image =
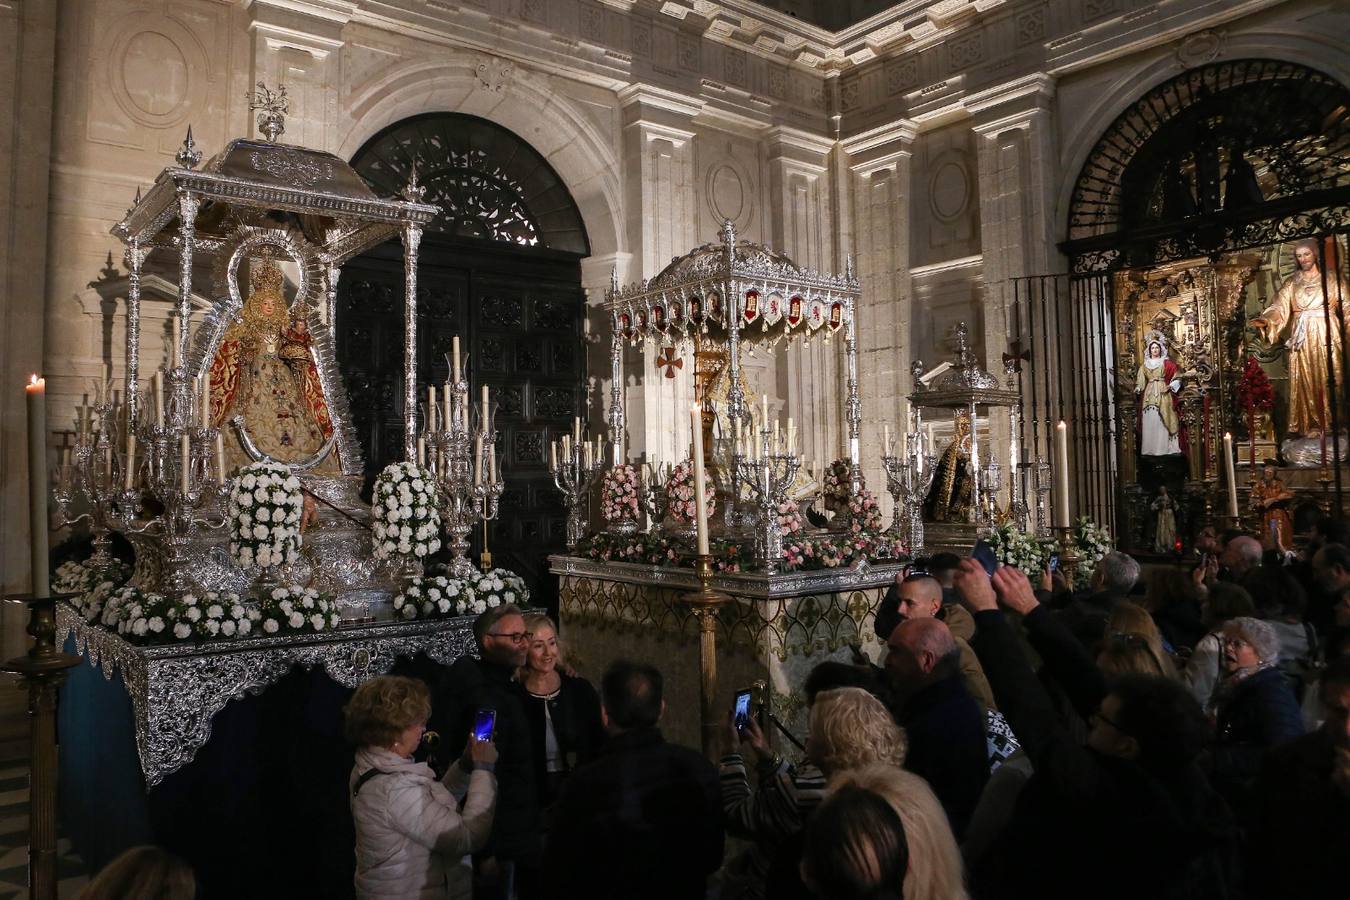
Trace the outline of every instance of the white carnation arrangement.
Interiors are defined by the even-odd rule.
[[[132,587],[125,587],[109,593],[101,608],[101,620],[106,627],[113,628],[131,643],[163,643],[192,640],[208,640],[219,637],[227,638],[250,635],[260,615],[258,609],[233,593],[210,591],[199,596],[192,594],[173,597]]]
[[[336,628],[340,621],[341,616],[331,596],[310,588],[293,585],[275,588],[259,598],[257,623],[263,634],[270,635],[286,632],[320,632]]]
[[[410,462],[398,462],[387,466],[375,480],[372,502],[373,516],[373,547],[376,558],[409,557],[420,559],[438,551],[441,546],[440,534],[441,526],[433,474]]]
[[[524,579],[512,571],[502,568],[494,568],[488,572],[475,576],[472,586],[476,596],[476,601],[473,611],[479,613],[504,604],[524,605],[528,603],[529,595]]]
[[[475,592],[467,582],[461,579],[441,575],[437,576],[420,576],[414,579],[393,599],[393,606],[396,616],[405,620],[421,618],[440,618],[464,615],[472,611],[481,612],[475,609],[478,603]]]
[[[232,559],[242,568],[278,566],[296,563],[301,542],[300,523],[303,505],[299,479],[284,466],[270,462],[257,462],[242,468],[232,482],[227,511],[230,531],[229,551]]]
[[[88,622],[95,623],[101,620],[104,609],[108,600],[119,587],[113,581],[103,581],[87,591],[71,599],[71,604],[82,617]]]

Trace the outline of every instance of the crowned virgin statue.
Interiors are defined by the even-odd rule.
[[[1273,303],[1249,323],[1269,342],[1287,328],[1286,346],[1288,350],[1289,390],[1287,434],[1291,436],[1319,436],[1330,423],[1328,399],[1328,369],[1337,398],[1342,397],[1341,341],[1338,311],[1343,291],[1337,272],[1328,272],[1324,291],[1323,275],[1319,267],[1317,241],[1304,239],[1293,246],[1298,270],[1280,286]],[[1328,319],[1335,327],[1328,328]]]
[[[254,270],[250,294],[244,303],[241,320],[228,329],[211,365],[211,422],[226,435],[226,464],[231,470],[256,460],[247,447],[274,460],[320,474],[340,474],[340,465],[332,445],[333,427],[312,352],[312,339],[302,318],[290,316],[283,290],[283,274],[270,260]],[[231,423],[241,419],[243,434]]]
[[[1150,331],[1145,337],[1144,359],[1137,372],[1135,389],[1138,397],[1139,420],[1138,424],[1140,453],[1144,456],[1170,456],[1185,452],[1184,434],[1181,429],[1180,404],[1177,396],[1181,386],[1179,368],[1167,355],[1166,340],[1160,331]]]

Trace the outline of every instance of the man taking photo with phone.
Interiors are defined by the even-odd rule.
[[[497,809],[491,836],[476,860],[476,896],[503,900],[529,900],[537,895],[542,850],[528,719],[512,680],[517,668],[525,664],[529,638],[521,611],[513,605],[503,605],[484,612],[473,624],[479,659],[463,655],[445,672],[434,692],[430,729],[438,732],[442,739],[437,751],[438,763],[448,763],[458,758],[473,735],[475,723],[486,720],[486,711],[494,711],[491,726],[499,756],[496,766],[498,789]]]

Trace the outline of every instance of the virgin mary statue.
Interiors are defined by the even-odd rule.
[[[312,339],[302,319],[289,317],[280,268],[269,261],[254,271],[251,291],[243,306],[241,321],[229,327],[211,365],[211,422],[229,436],[225,439],[227,465],[231,470],[254,461],[231,422],[241,417],[246,435],[255,450],[281,463],[307,465],[307,471],[320,474],[340,474],[340,466],[334,450],[309,466],[331,440],[333,427],[312,354]]]

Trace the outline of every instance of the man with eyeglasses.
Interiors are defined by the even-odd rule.
[[[461,657],[446,671],[433,695],[433,713],[428,726],[442,736],[437,756],[448,764],[459,758],[470,738],[477,712],[487,709],[495,710],[494,741],[500,754],[496,767],[498,794],[496,813],[489,842],[477,858],[478,886],[474,897],[528,900],[537,894],[542,852],[539,811],[537,807],[528,719],[513,679],[517,669],[526,663],[528,636],[520,609],[510,604],[487,610],[473,624],[479,658]]]

